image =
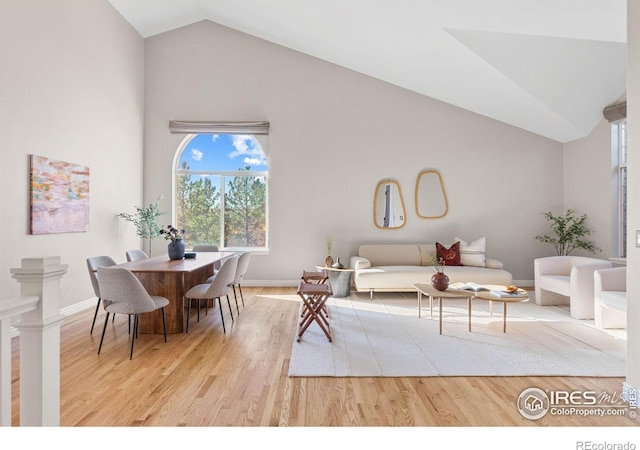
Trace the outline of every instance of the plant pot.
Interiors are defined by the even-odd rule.
[[[168,245],[168,253],[169,259],[174,260],[179,260],[183,258],[185,253],[185,242],[181,239],[177,239],[171,241]]]
[[[331,256],[327,256],[325,259],[325,267],[332,267],[333,263],[333,258]]]
[[[431,279],[431,283],[434,288],[439,291],[444,291],[448,288],[449,284],[449,279],[447,275],[443,273],[439,272],[433,275]]]

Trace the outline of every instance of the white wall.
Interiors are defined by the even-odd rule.
[[[562,144],[460,109],[209,22],[202,22],[145,40],[145,202],[151,202],[160,195],[171,197],[171,164],[183,136],[169,134],[169,120],[268,120],[271,124],[268,153],[270,168],[270,254],[254,257],[246,279],[275,283],[299,278],[300,272],[324,261],[327,235],[334,237],[333,254],[346,262],[360,244],[371,242],[452,242],[455,235],[469,241],[486,235],[489,257],[501,259],[517,280],[533,280],[533,258],[553,254],[553,248],[536,242],[535,235],[548,232],[542,211],[562,209]],[[450,210],[446,218],[431,220],[417,218],[414,207],[414,185],[419,171],[426,168],[440,169],[448,195]],[[407,226],[398,230],[380,230],[372,222],[375,185],[383,178],[395,178],[400,183],[407,208]],[[166,243],[156,239],[153,249],[164,250]]]
[[[0,152],[2,156],[0,167],[0,226],[3,244],[0,266],[0,298],[18,295],[19,285],[10,276],[10,268],[19,267],[22,257],[58,255],[70,269],[64,278],[62,306],[69,306],[94,296],[85,263],[88,256],[106,254],[124,262],[124,250],[141,245],[134,232],[115,217],[116,212],[131,209],[142,201],[143,77],[144,41],[122,18],[106,0],[81,0],[52,2],[48,0],[0,0]],[[29,154],[34,154],[88,166],[90,170],[90,232],[44,235],[29,235]]]
[[[613,195],[617,188],[613,181],[613,173],[616,167],[612,166],[611,151],[611,126],[604,118],[587,137],[564,144],[563,175],[564,209],[574,208],[577,215],[587,214],[587,226],[594,232],[587,238],[593,242],[602,250],[594,254],[581,250],[576,250],[571,254],[605,258],[618,257],[617,242],[613,242],[617,231],[614,227],[617,222],[617,214],[614,218],[614,213],[617,209],[617,205]]]

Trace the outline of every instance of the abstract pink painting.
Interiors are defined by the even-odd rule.
[[[88,167],[35,155],[30,155],[30,164],[31,207],[30,212],[30,234],[44,234],[88,231],[89,221],[89,171]]]

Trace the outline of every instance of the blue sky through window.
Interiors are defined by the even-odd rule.
[[[194,171],[235,171],[248,165],[252,171],[267,171],[267,162],[266,157],[259,142],[252,135],[208,134],[198,134],[186,146],[180,157],[177,167],[181,167],[183,162],[187,163],[190,169]]]

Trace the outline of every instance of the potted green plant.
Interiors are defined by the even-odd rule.
[[[554,235],[539,235],[535,238],[544,243],[552,244],[555,248],[558,256],[566,256],[576,249],[581,249],[593,253],[597,251],[602,251],[591,241],[584,238],[593,232],[586,226],[587,215],[576,216],[574,209],[568,209],[565,214],[556,216],[550,212],[542,213],[549,223]]]
[[[333,238],[331,237],[327,237],[326,245],[327,251],[327,255],[325,259],[325,266],[327,267],[331,267],[333,263],[333,259],[331,255],[332,248],[333,242]]]
[[[151,255],[151,240],[156,237],[160,236],[160,227],[157,222],[158,218],[167,213],[160,210],[157,202],[165,197],[160,196],[156,202],[152,203],[146,207],[135,206],[136,211],[134,214],[123,212],[119,213],[118,216],[126,221],[133,223],[135,225],[137,235],[142,238],[147,240],[149,255]]]

